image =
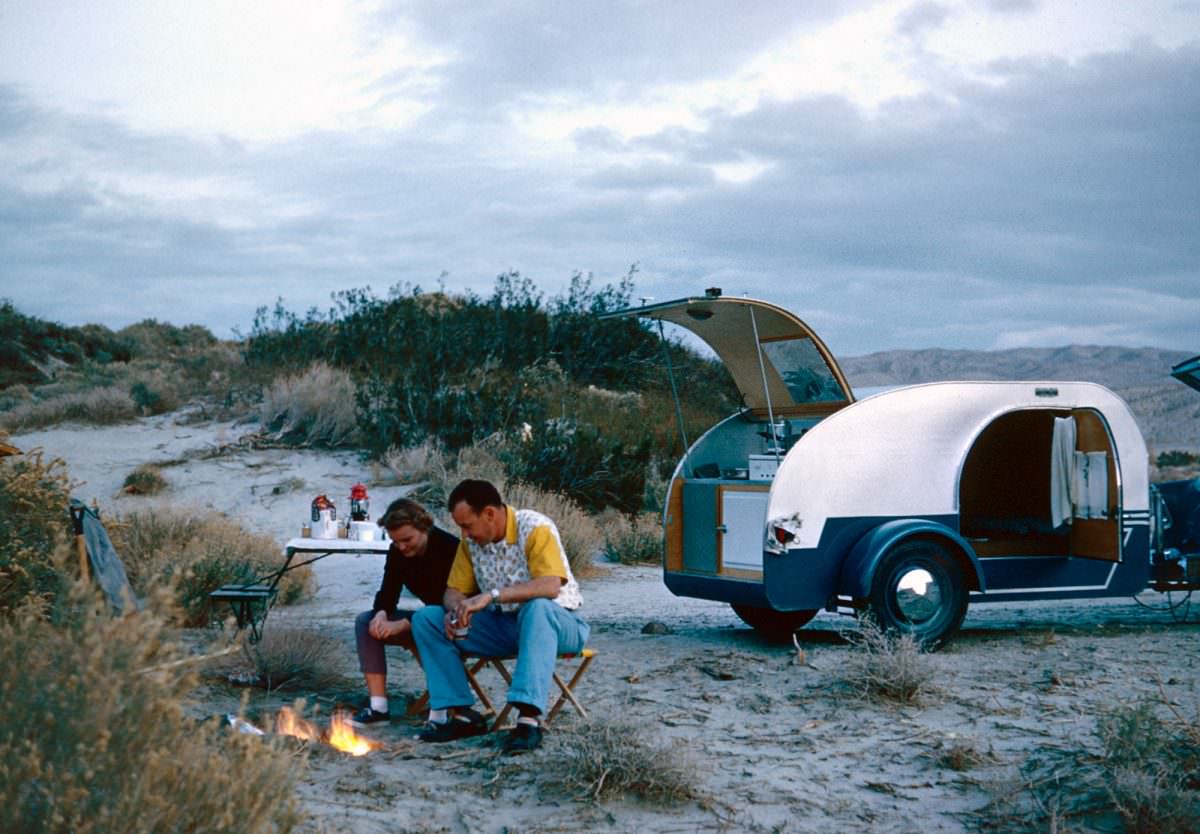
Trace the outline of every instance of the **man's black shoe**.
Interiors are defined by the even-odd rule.
[[[540,746],[544,733],[539,725],[527,723],[518,723],[509,733],[503,745],[503,752],[507,754],[517,754],[531,751]]]
[[[463,708],[445,722],[427,722],[424,728],[418,735],[418,739],[423,742],[434,743],[440,743],[485,734],[488,730],[487,720],[473,709]]]
[[[350,722],[354,727],[364,728],[370,725],[378,723],[385,723],[390,721],[390,712],[383,712],[377,711],[368,706],[361,709],[351,716]]]

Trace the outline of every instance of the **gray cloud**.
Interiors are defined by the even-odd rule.
[[[1087,341],[1193,349],[1200,304],[1195,298],[1200,249],[1196,238],[1200,147],[1200,47],[1164,51],[1144,46],[1079,62],[1013,61],[989,68],[1002,84],[961,81],[946,94],[894,102],[867,116],[834,95],[764,103],[745,113],[708,112],[704,130],[673,127],[629,142],[602,126],[577,131],[574,156],[498,154],[506,107],[524,95],[694,77],[734,65],[795,17],[771,27],[768,13],[729,23],[730,40],[719,50],[719,20],[676,38],[686,3],[634,25],[632,7],[616,3],[605,23],[532,8],[501,16],[474,4],[450,15],[418,5],[422,28],[466,56],[448,74],[434,113],[410,132],[320,133],[269,146],[132,131],[115,121],[74,116],[37,105],[15,90],[0,88],[0,292],[26,312],[68,322],[100,321],[115,327],[147,316],[245,330],[256,308],[282,296],[293,310],[327,306],[330,292],[369,285],[380,291],[401,280],[432,286],[445,269],[449,290],[487,292],[497,272],[518,268],[552,293],[577,269],[611,281],[639,262],[639,293],[664,299],[714,285],[783,303],[811,322],[838,353],[856,354],[895,347],[998,347]],[[718,179],[713,167],[745,160],[766,164],[759,177],[739,184]],[[716,7],[697,7],[704,22]]]

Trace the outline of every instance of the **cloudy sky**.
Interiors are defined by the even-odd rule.
[[[4,0],[0,5],[0,292],[23,312],[67,323],[100,322],[115,328],[145,318],[207,325],[223,337],[249,328],[255,308],[281,297],[290,309],[327,308],[332,291],[370,285],[380,295],[399,282],[488,294],[498,273],[516,269],[553,295],[579,270],[606,284],[637,264],[637,294],[664,300],[716,287],[773,301],[799,313],[841,354],[924,347],[971,348],[1104,344],[1200,349],[1200,0],[870,0],[694,2],[515,0],[494,3],[268,0]]]

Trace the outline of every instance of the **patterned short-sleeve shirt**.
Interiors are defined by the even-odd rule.
[[[557,528],[551,519],[533,510],[514,510],[506,505],[506,534],[501,540],[482,546],[463,536],[447,584],[464,594],[474,594],[486,589],[506,587],[544,576],[556,576],[565,580],[554,601],[570,611],[582,606],[582,597],[563,549]],[[501,605],[503,610],[515,612],[520,606],[519,602]]]

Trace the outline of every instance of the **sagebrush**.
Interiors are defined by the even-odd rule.
[[[56,626],[27,609],[0,625],[0,668],[22,672],[0,675],[0,707],[5,717],[0,724],[0,830],[33,834],[138,834],[149,831],[227,832],[233,831],[281,834],[294,830],[303,819],[292,792],[300,759],[268,739],[233,734],[218,721],[190,711],[186,697],[197,681],[187,664],[156,671],[183,657],[183,650],[171,643],[158,620],[143,614],[116,620],[106,615],[103,603],[77,585],[68,604],[73,613],[68,622]]]
[[[272,537],[251,532],[235,521],[223,515],[196,508],[164,505],[130,512],[106,525],[115,547],[122,557],[131,584],[138,595],[147,595],[163,585],[171,587],[178,605],[180,624],[187,626],[205,626],[213,613],[222,618],[227,612],[211,610],[208,594],[225,584],[251,582],[276,570],[284,562],[279,545]],[[279,582],[278,604],[291,604],[311,594],[314,580],[311,567],[304,566],[287,572]]]

